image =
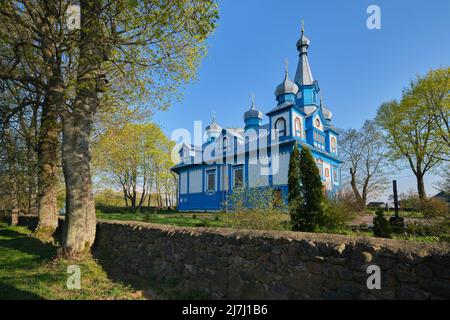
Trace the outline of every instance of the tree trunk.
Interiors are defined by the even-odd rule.
[[[101,69],[102,55],[100,43],[101,27],[98,16],[101,6],[101,0],[80,0],[81,16],[81,38],[79,46],[80,55],[77,82],[77,91],[73,110],[65,114],[63,125],[63,146],[62,150],[63,168],[66,185],[66,224],[63,239],[63,255],[70,258],[76,257],[88,252],[95,240],[96,224],[95,204],[93,194],[90,167],[90,153],[89,146],[94,116],[99,103],[97,92],[97,83]]]
[[[426,199],[426,195],[424,183],[424,175],[419,173],[417,175],[416,173],[417,185],[418,193],[420,200],[424,200]]]
[[[63,85],[61,77],[57,76],[51,79],[42,110],[41,123],[38,147],[38,210],[39,220],[37,228],[35,232],[36,236],[46,241],[51,241],[58,224],[57,195],[58,181],[57,174],[59,139],[59,135],[60,129],[58,119],[57,108],[63,104]]]
[[[364,207],[363,200],[359,191],[357,188],[356,181],[356,172],[350,168],[351,180],[351,186],[354,193],[357,204],[360,209],[361,209]]]

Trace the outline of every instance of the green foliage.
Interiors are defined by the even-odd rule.
[[[373,230],[374,236],[379,237],[387,238],[391,238],[392,236],[392,232],[390,224],[388,220],[384,218],[384,214],[383,216],[384,210],[380,209],[376,211],[376,217],[374,217],[373,222],[374,225]]]
[[[427,223],[416,223],[418,222],[408,224],[406,230],[407,235],[412,236],[431,236],[435,237],[442,238],[446,241],[448,241],[450,234],[450,219],[448,218],[444,220],[436,223],[429,224]]]
[[[346,202],[339,199],[334,198],[332,199],[327,199],[324,204],[324,209],[323,224],[318,227],[332,230],[341,228],[345,228],[349,222],[355,218],[356,214],[355,212]]]
[[[301,186],[300,179],[300,153],[297,145],[295,143],[293,151],[290,156],[288,176],[288,200],[289,210],[291,218],[291,222],[293,230],[300,230],[301,226],[300,207],[303,203]]]
[[[309,148],[303,146],[300,156],[300,177],[302,200],[299,210],[295,218],[295,224],[292,230],[312,232],[318,227],[325,226],[328,224],[327,218],[324,213],[324,204],[325,200],[322,183],[318,168]]]
[[[152,200],[161,199],[157,195],[164,192],[172,201],[175,197],[177,181],[170,171],[170,167],[174,165],[170,156],[174,143],[168,139],[157,125],[148,123],[146,124],[128,124],[120,128],[112,128],[103,133],[95,144],[93,150],[93,163],[97,173],[105,183],[117,185],[123,191],[122,200],[127,199],[127,205],[134,209],[139,208],[148,204],[148,194],[157,191]],[[165,206],[165,201],[159,203],[159,207]],[[138,192],[138,186],[146,193]],[[110,196],[118,197],[110,192]]]
[[[425,199],[419,202],[419,211],[422,212],[425,218],[448,217],[450,213],[450,207],[447,202],[444,201],[439,199],[433,198],[429,198],[431,199]]]
[[[448,159],[450,134],[449,128],[450,102],[449,96],[450,88],[450,68],[431,71],[426,77],[420,77],[404,90],[401,101],[392,101],[382,104],[377,113],[376,121],[384,130],[386,134],[385,140],[390,150],[391,160],[404,160],[416,176],[418,184],[418,194],[421,199],[426,199],[423,176],[447,157]]]
[[[240,188],[232,190],[234,191],[229,197],[226,206],[232,211],[221,214],[221,220],[228,226],[233,228],[244,229],[267,230],[284,230],[286,227],[286,223],[289,219],[283,204],[276,201],[274,191],[269,188]]]

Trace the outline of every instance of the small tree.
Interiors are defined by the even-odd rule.
[[[319,226],[326,224],[323,207],[324,201],[325,201],[321,179],[316,163],[308,147],[303,147],[300,156],[300,180],[301,186],[302,202],[299,208],[296,224],[298,224],[300,231],[314,231]]]
[[[391,238],[392,230],[390,224],[388,220],[384,218],[382,209],[378,209],[376,213],[376,217],[374,217],[373,222],[374,226],[373,229],[374,236],[379,237],[387,238]]]
[[[296,231],[300,231],[301,226],[299,214],[300,210],[300,206],[302,203],[302,194],[300,182],[300,153],[297,144],[295,144],[293,151],[290,156],[289,168],[288,177],[288,198],[289,210],[291,217],[292,230]]]

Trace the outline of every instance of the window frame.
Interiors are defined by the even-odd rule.
[[[242,166],[234,168],[233,169],[233,181],[232,186],[233,184],[233,189],[236,188],[241,188],[244,184],[244,171]],[[240,185],[236,185],[236,180],[237,182],[236,176],[236,172],[239,172],[237,171],[241,171],[241,174]]]
[[[229,145],[229,140],[227,136],[224,136],[222,139],[222,151],[224,152],[228,151]]]
[[[211,169],[213,170],[207,170],[206,173],[206,192],[215,192],[217,188],[216,169]],[[212,189],[209,188],[209,176],[212,175],[214,176],[213,185],[214,183],[214,188]]]
[[[286,135],[286,129],[287,131],[286,124],[286,119],[285,121],[284,117],[279,117],[275,122],[275,128],[277,131],[280,137],[285,137]],[[278,126],[279,122],[281,124],[282,122],[283,126],[283,130],[281,130],[278,128],[279,124]]]
[[[294,126],[295,136],[302,137],[302,122],[301,118],[297,117],[296,117],[294,121]]]

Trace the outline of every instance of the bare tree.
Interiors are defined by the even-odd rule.
[[[341,156],[344,163],[344,171],[348,170],[348,177],[357,205],[361,209],[365,208],[368,198],[375,195],[384,189],[387,183],[386,174],[386,168],[388,165],[383,139],[380,131],[373,121],[366,121],[361,129],[357,130],[353,129],[345,130],[341,135],[340,144]]]

